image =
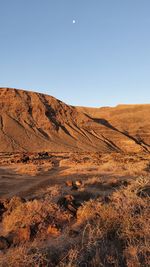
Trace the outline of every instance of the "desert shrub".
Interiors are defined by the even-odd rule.
[[[0,260],[0,266],[3,267],[24,267],[44,266],[48,266],[48,262],[47,260],[46,253],[43,253],[39,250],[37,248],[35,253],[29,253],[29,252],[27,248],[23,246],[20,246],[20,247],[8,249],[10,250],[5,254],[1,255]]]
[[[47,266],[72,267],[82,266],[97,267],[113,267],[145,267],[149,266],[150,246],[149,226],[150,220],[149,195],[142,196],[138,191],[148,187],[150,181],[149,177],[140,177],[130,182],[126,187],[122,185],[109,194],[109,202],[104,201],[101,197],[84,201],[77,211],[76,216],[72,220],[70,225],[65,223],[71,219],[68,214],[63,211],[47,197],[43,199],[35,200],[22,203],[10,212],[5,215],[2,222],[6,233],[17,230],[18,226],[23,224],[27,226],[44,223],[53,224],[65,224],[64,230],[58,238],[55,244],[59,245],[60,252],[59,257],[55,252],[51,258],[50,253],[38,246],[32,250],[30,240],[30,249],[21,245],[15,248],[11,248],[3,254],[0,260],[0,266],[20,267],[39,266],[43,267]],[[68,235],[70,230],[75,230],[77,234],[74,238]],[[77,192],[76,195],[81,197],[83,192]],[[50,247],[49,239],[46,244]],[[50,231],[56,229],[49,227]],[[45,238],[47,238],[47,228]]]
[[[57,224],[65,222],[69,220],[69,216],[67,213],[60,211],[60,209],[57,205],[53,203],[49,203],[48,201],[36,200],[32,200],[34,201],[29,201],[20,205],[9,214],[6,214],[3,219],[3,226],[4,230],[6,233],[17,230],[19,226],[20,227],[23,227],[28,226],[37,225],[41,223],[45,223],[50,224],[57,223]]]
[[[141,177],[133,181],[128,187],[122,187],[114,192],[110,197],[110,202],[107,204],[98,199],[85,202],[78,210],[77,215],[77,221],[75,225],[81,233],[80,241],[80,245],[74,247],[75,254],[71,261],[73,265],[72,266],[81,266],[78,264],[89,264],[87,266],[95,267],[102,266],[110,266],[121,267],[127,266],[131,267],[135,266],[144,267],[149,266],[150,246],[150,239],[149,232],[150,220],[149,197],[145,197],[143,198],[138,195],[139,188],[144,188],[149,182],[149,177],[145,178]],[[68,264],[70,252],[67,259],[65,263]],[[72,265],[65,265],[68,266]]]

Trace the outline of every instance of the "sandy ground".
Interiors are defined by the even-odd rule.
[[[12,197],[13,195],[17,195],[27,197],[27,198],[32,196],[36,193],[43,188],[56,185],[65,184],[65,181],[70,180],[74,181],[77,180],[81,180],[85,182],[88,179],[95,179],[102,180],[105,182],[111,181],[115,179],[119,180],[123,180],[132,179],[138,175],[147,175],[149,172],[149,155],[147,154],[141,156],[133,155],[129,155],[111,154],[95,154],[87,155],[77,153],[79,154],[72,154],[50,155],[46,158],[37,158],[36,155],[30,155],[30,159],[27,163],[18,162],[18,157],[20,160],[21,156],[19,155],[5,155],[3,158],[1,154],[0,175],[0,197]],[[94,190],[100,191],[105,191],[106,188],[97,185]]]

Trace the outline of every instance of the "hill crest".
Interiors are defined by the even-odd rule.
[[[55,151],[59,152],[70,151],[92,151],[109,152],[113,151],[122,152],[130,152],[149,151],[150,143],[150,136],[149,132],[150,128],[149,118],[150,112],[150,105],[119,105],[116,107],[92,108],[84,107],[76,107],[68,105],[52,96],[23,90],[4,88],[0,88],[0,152],[7,152],[30,151],[34,152],[39,151]]]

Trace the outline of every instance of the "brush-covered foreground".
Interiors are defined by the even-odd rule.
[[[107,267],[136,267],[150,266],[150,214],[149,201],[150,193],[149,154],[138,155],[104,154],[106,155],[95,154],[89,155],[69,154],[68,158],[63,155],[58,165],[58,156],[52,159],[52,154],[49,158],[54,164],[52,164],[53,168],[62,169],[63,175],[59,173],[60,183],[40,188],[33,194],[20,195],[11,197],[1,196],[0,203],[0,267],[47,267],[45,266],[71,267],[83,266],[96,267],[100,266]],[[19,164],[19,170],[29,173],[29,168],[33,165],[37,166],[37,159],[34,163],[33,158],[28,162]],[[47,163],[43,163],[42,159],[38,165],[47,167]],[[17,163],[13,159],[12,166]]]

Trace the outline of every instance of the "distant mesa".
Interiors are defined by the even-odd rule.
[[[95,151],[104,152],[150,152],[150,123],[149,119],[150,115],[150,105],[119,105],[116,107],[95,108],[81,107],[76,107],[68,105],[57,99],[51,96],[22,90],[6,88],[0,88],[0,152],[24,152],[22,151],[38,152],[42,151],[57,152],[88,151],[97,152]]]

